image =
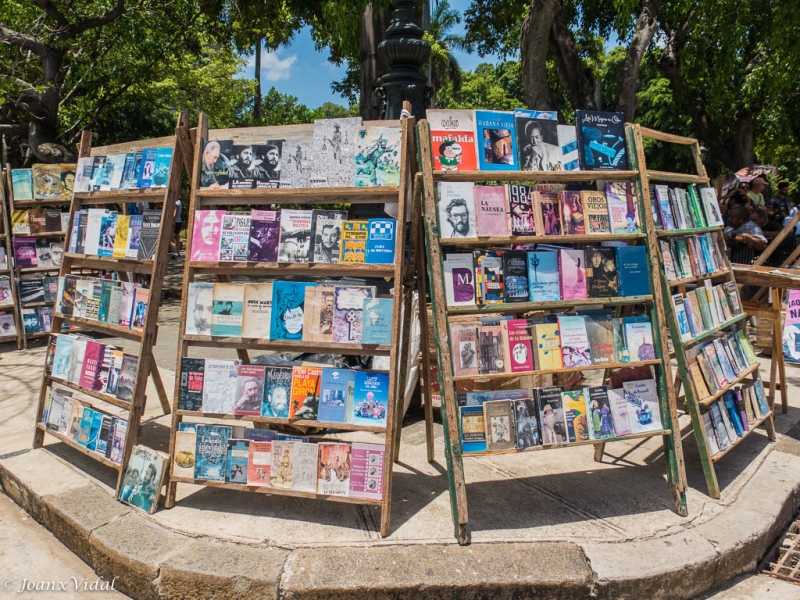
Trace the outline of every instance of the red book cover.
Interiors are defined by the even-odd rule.
[[[268,487],[269,483],[272,461],[271,454],[272,442],[254,441],[250,441],[249,451],[247,481],[248,485]]]
[[[320,381],[323,368],[317,367],[295,366],[293,370],[289,419],[317,420],[318,412]]]
[[[506,339],[506,358],[507,370],[512,373],[527,372],[534,370],[531,342],[531,332],[528,323],[525,319],[513,319],[501,322]]]
[[[475,137],[474,118],[473,110],[429,110],[426,115],[430,126],[434,171],[472,171],[478,169]]]
[[[100,369],[103,363],[105,346],[95,341],[87,341],[86,349],[80,375],[79,386],[92,390],[98,390],[100,387]]]
[[[580,191],[563,191],[559,193],[559,203],[561,211],[563,230],[564,235],[583,235],[586,233],[584,220],[582,199]]]

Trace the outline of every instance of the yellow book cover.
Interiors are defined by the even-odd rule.
[[[535,354],[536,362],[535,366],[536,370],[554,370],[563,368],[563,360],[561,351],[559,330],[557,324],[537,324],[534,329],[535,333]]]
[[[367,227],[368,221],[346,220],[342,222],[342,236],[340,262],[345,263],[365,263],[366,246],[368,231]]]
[[[28,210],[14,210],[11,217],[12,227],[12,233],[15,235],[30,235],[30,223]]]
[[[113,257],[118,258],[125,258],[127,253],[129,233],[130,231],[130,216],[126,215],[118,215],[117,220],[117,226],[113,250]]]
[[[586,234],[611,233],[610,220],[607,201],[605,194],[601,191],[589,190],[581,191],[585,229]]]

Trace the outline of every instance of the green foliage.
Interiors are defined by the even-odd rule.
[[[324,103],[316,109],[310,109],[305,104],[299,103],[297,97],[279,92],[275,87],[271,87],[269,91],[262,98],[262,118],[256,122],[252,117],[252,110],[242,116],[242,121],[247,125],[281,125],[310,123],[317,119],[350,117],[358,115],[358,107],[348,108],[329,102]]]
[[[448,108],[490,109],[499,110],[512,110],[523,106],[521,98],[521,83],[519,61],[512,61],[496,66],[487,63],[483,63],[477,66],[474,72],[462,71],[462,83],[460,89],[456,93],[451,81],[437,92],[436,102],[437,107]]]

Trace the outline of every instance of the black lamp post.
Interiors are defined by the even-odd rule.
[[[416,9],[416,0],[395,0],[392,4],[393,9],[390,24],[386,30],[386,36],[377,49],[378,58],[388,67],[389,72],[379,79],[375,93],[381,119],[388,120],[400,119],[403,101],[410,101],[414,117],[423,118],[431,97],[432,91],[421,68],[430,55],[430,45],[422,39],[423,29],[415,23]]]

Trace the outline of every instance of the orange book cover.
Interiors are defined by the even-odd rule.
[[[316,420],[318,414],[320,382],[322,371],[322,367],[302,366],[295,366],[293,370],[289,419],[295,419]]]
[[[272,459],[271,455],[272,443],[270,442],[250,440],[248,463],[247,484],[257,486],[269,486],[270,475]]]

